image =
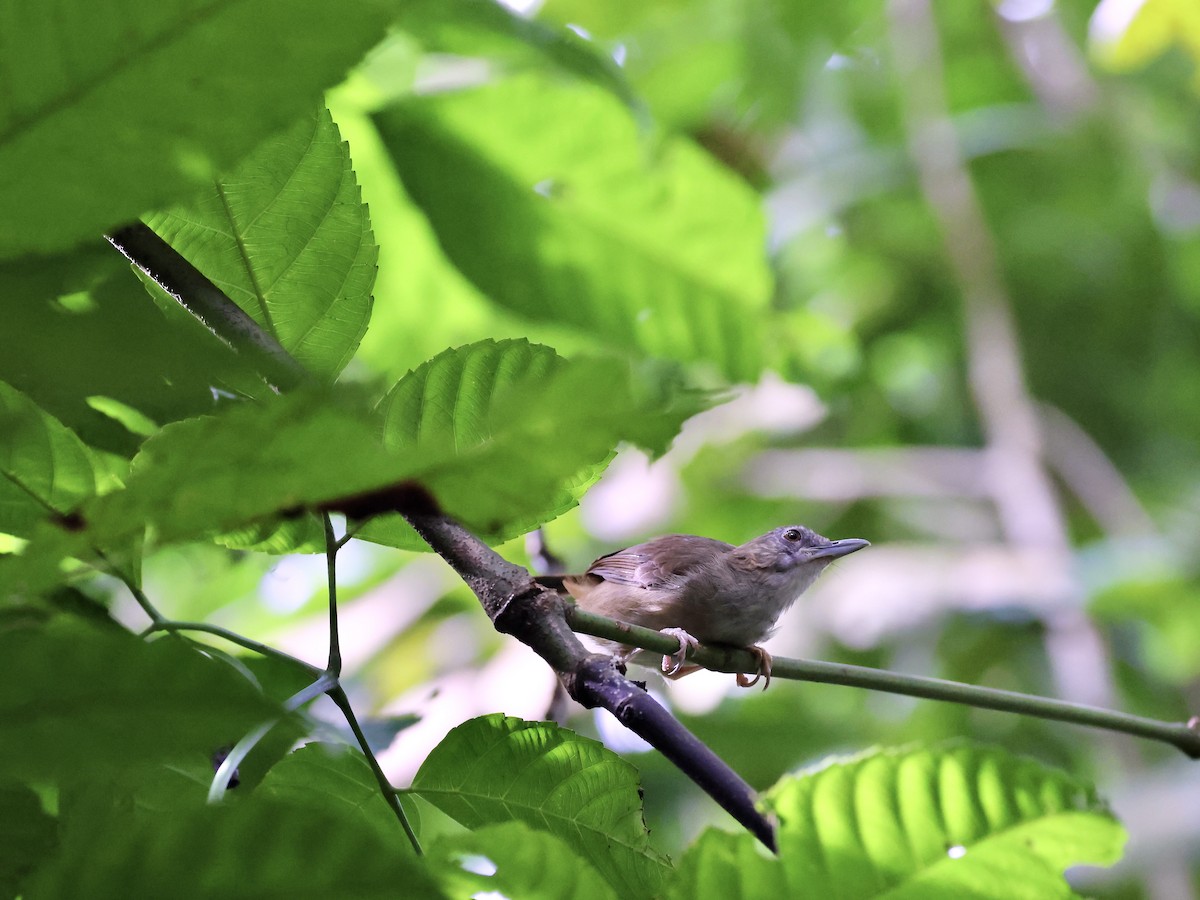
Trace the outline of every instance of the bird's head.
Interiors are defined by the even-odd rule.
[[[830,540],[801,525],[787,525],[775,529],[739,547],[735,552],[737,556],[745,559],[749,566],[767,571],[790,571],[799,569],[811,571],[814,577],[834,560],[868,546],[868,541],[855,538]]]

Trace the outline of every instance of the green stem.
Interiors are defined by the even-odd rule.
[[[361,729],[349,700],[338,680],[342,668],[337,603],[336,556],[343,542],[337,540],[330,515],[324,513],[323,521],[326,550],[329,611],[329,655],[326,673],[333,683],[326,692],[342,712],[364,755],[386,800],[402,826],[417,855],[423,855],[422,848],[393,788],[378,762]]]
[[[358,743],[361,750],[365,756],[383,795],[405,832],[417,856],[423,855],[423,849],[400,803],[398,795],[380,766],[358,722],[348,698],[342,687],[339,685],[327,692],[330,697],[342,712]]]
[[[120,568],[114,565],[107,555],[97,548],[96,552],[99,558],[104,561],[108,568],[109,573],[115,575],[125,586],[143,611],[150,619],[152,624],[146,633],[157,629],[168,621],[157,609],[142,590],[132,578]]]
[[[223,627],[201,622],[190,622],[163,620],[144,631],[141,636],[147,636],[153,633],[163,631],[169,632],[186,631],[207,633],[224,639],[232,643],[265,656],[274,658],[303,669],[314,677],[321,675],[323,670],[283,651],[246,637]]]
[[[336,538],[330,516],[326,513],[322,515],[326,548],[326,557],[329,627],[329,649],[326,670],[336,678],[341,674],[342,664],[337,607],[336,557],[340,546]]]
[[[827,662],[773,657],[772,677],[850,686],[1007,712],[1098,728],[1163,742],[1174,746],[1191,758],[1200,758],[1200,717],[1184,723],[1152,719],[1111,710],[1015,692],[981,687],[927,677],[907,675],[866,667]],[[677,639],[643,627],[616,621],[572,606],[567,609],[567,621],[574,631],[665,654],[676,653],[681,649]],[[714,671],[733,673],[756,671],[758,664],[754,655],[743,649],[703,646],[687,656],[690,661]]]

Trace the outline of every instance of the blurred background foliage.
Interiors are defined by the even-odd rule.
[[[624,449],[577,509],[547,525],[546,542],[572,568],[651,535],[678,530],[740,542],[784,522],[802,522],[831,537],[867,537],[875,546],[836,568],[781,624],[772,652],[855,662],[1184,719],[1200,700],[1200,115],[1200,20],[1189,0],[1038,0],[816,3],[809,0],[552,0],[517,13],[472,0],[412,4],[396,31],[327,98],[369,208],[380,250],[372,320],[344,378],[385,385],[447,347],[485,338],[530,337],[567,355],[599,345],[685,361],[702,384],[735,384],[729,403],[695,417],[661,460]],[[1114,872],[1079,876],[1094,896],[1174,898],[1192,895],[1200,862],[1200,772],[1170,749],[1032,720],[826,686],[779,682],[767,693],[737,691],[731,678],[703,672],[676,683],[649,682],[696,732],[757,788],[831,753],[962,735],[988,740],[1094,778],[1132,835],[1126,859]],[[354,703],[377,717],[414,715],[381,758],[401,784],[451,726],[483,711],[541,718],[552,708],[554,678],[531,652],[494,632],[471,596],[439,560],[354,541],[340,553],[343,645]],[[144,589],[170,617],[219,623],[319,663],[325,651],[324,560],[186,545],[146,558]],[[657,754],[643,753],[605,719],[568,709],[569,724],[637,757],[654,837],[676,851],[721,814]],[[146,368],[112,364],[129,349],[80,330],[56,388],[68,398],[75,378],[96,395],[137,394],[139,409],[158,421],[198,411],[152,400],[166,381],[134,385]],[[529,253],[673,271],[648,326],[619,281],[517,280]],[[122,264],[99,253],[64,271],[29,271],[31,289],[62,298],[86,281],[98,303],[126,303],[108,284]],[[579,232],[553,234],[540,208],[518,209],[505,191],[544,164],[575,179],[538,188],[568,205]],[[101,448],[128,455],[136,441],[93,408],[72,407],[43,388],[38,401]],[[23,355],[27,389],[37,383],[38,342],[2,329],[0,352]],[[641,153],[670,158],[662,184],[633,183]],[[737,245],[706,244],[696,235],[730,217],[743,224]],[[684,339],[670,321],[712,308],[711,328]],[[461,175],[461,197],[425,174],[449,157]],[[170,369],[175,333],[163,323],[151,347]],[[140,614],[112,583],[119,616],[134,625]],[[176,398],[197,366],[171,375]],[[201,371],[234,364],[210,350]],[[597,209],[622,217],[617,240]],[[589,146],[603,138],[600,170],[590,164]],[[501,551],[529,563],[519,540]]]

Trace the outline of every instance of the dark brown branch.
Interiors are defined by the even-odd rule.
[[[113,231],[105,237],[110,243],[236,352],[246,358],[250,365],[279,390],[291,390],[310,378],[305,369],[268,333],[196,268],[146,225],[138,222]]]
[[[474,592],[499,631],[513,635],[531,647],[556,670],[571,696],[588,708],[601,707],[612,713],[622,724],[651,744],[769,848],[776,850],[773,824],[754,806],[754,792],[747,783],[644,691],[619,673],[610,657],[589,653],[567,624],[565,602],[558,594],[536,583],[525,569],[508,562],[455,521],[441,514],[407,514],[406,518],[422,538],[455,569]]]

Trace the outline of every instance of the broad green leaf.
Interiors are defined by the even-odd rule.
[[[397,388],[396,446],[384,447],[377,418],[363,408],[351,392],[302,391],[261,403],[243,403],[221,415],[174,423],[146,442],[133,464],[124,489],[97,499],[82,510],[87,539],[104,544],[152,527],[161,542],[226,532],[259,520],[414,481],[432,493],[443,509],[483,535],[520,533],[561,512],[576,500],[570,487],[605,462],[618,442],[629,439],[656,454],[664,451],[686,417],[712,403],[711,395],[686,389],[674,372],[638,372],[619,359],[596,358],[562,361],[545,377],[547,350],[529,351],[539,362],[500,396],[489,397],[488,371],[500,383],[518,345],[497,354],[475,345],[450,354],[416,378],[449,373],[449,381],[427,380],[412,394]],[[429,439],[403,440],[407,421],[400,408],[411,399],[419,405],[430,388],[429,411],[418,411]],[[457,364],[484,360],[472,381]],[[435,403],[452,403],[445,411],[434,410]]]
[[[70,430],[40,408],[30,399],[4,382],[0,382],[0,532],[25,537],[29,535],[34,524],[50,515],[72,513],[82,501],[102,491],[119,486],[119,482],[88,447]]]
[[[279,707],[266,700],[229,667],[206,657],[179,640],[165,639],[148,644],[125,634],[103,633],[63,623],[41,628],[22,628],[0,632],[0,656],[13,676],[0,682],[0,721],[4,721],[4,739],[0,744],[0,770],[17,776],[51,780],[77,780],[140,762],[209,755],[223,744],[231,744],[260,722],[280,715]]]
[[[430,447],[460,455],[487,455],[498,448],[484,446],[521,426],[524,412],[517,419],[496,421],[494,406],[512,395],[524,406],[532,407],[521,390],[536,390],[541,383],[570,365],[551,348],[521,340],[485,341],[442,352],[401,379],[379,404],[385,445],[401,454],[419,447]],[[553,493],[530,517],[510,515],[518,511],[511,507],[501,529],[484,529],[487,539],[498,542],[521,534],[575,506],[583,492],[599,477],[611,456],[613,441],[606,447],[598,448],[594,458],[583,460],[577,472],[568,472],[569,481],[559,482],[552,475]],[[362,538],[411,549],[424,549],[424,543],[399,516],[388,516],[371,522],[357,534]],[[438,479],[453,491],[460,476],[447,473]],[[516,480],[543,480],[532,470],[511,475]],[[444,503],[437,485],[427,482]]]
[[[8,898],[23,895],[22,886],[28,874],[52,852],[57,840],[57,822],[44,811],[38,795],[26,785],[14,783],[2,783],[0,787],[0,846],[5,850],[0,855],[0,897]]]
[[[642,817],[637,769],[598,743],[549,723],[532,723],[497,715],[478,717],[452,730],[424,762],[413,781],[411,791],[470,829],[514,821],[553,834],[591,864],[621,897],[648,897],[657,894],[669,869],[667,861],[651,847]]]
[[[81,814],[77,823],[67,822],[61,856],[45,869],[35,885],[37,898],[94,898],[161,897],[182,898],[249,897],[325,898],[329,897],[390,898],[401,896],[436,898],[445,896],[409,848],[389,845],[345,809],[316,803],[287,804],[255,794],[251,799],[134,816],[119,808]]]
[[[0,98],[0,210],[0,257],[61,249],[133,219],[146,210],[181,200],[235,163],[264,138],[300,117],[383,33],[389,17],[385,4],[364,0],[330,4],[321,0],[166,0],[150,5],[132,0],[97,4],[79,0],[53,0],[43,3],[4,0],[0,5]]]
[[[836,761],[812,773],[787,778],[769,792],[764,803],[780,819],[778,859],[757,849],[751,836],[708,832],[682,859],[669,898],[812,896],[850,898],[1045,898],[1074,896],[1062,874],[1070,866],[1083,863],[1107,865],[1119,859],[1125,833],[1089,787],[1062,772],[992,747],[958,744],[932,749],[877,751]]]
[[[456,896],[476,896],[485,891],[525,900],[617,900],[618,895],[593,867],[564,841],[545,831],[536,831],[518,820],[482,827],[470,833],[443,837],[430,850],[430,859],[439,863],[439,874],[446,890]]]
[[[348,395],[303,390],[262,403],[242,403],[220,415],[170,424],[146,443],[134,461],[125,490],[108,495],[84,511],[93,533],[101,535],[121,534],[145,524],[153,525],[160,540],[175,540],[234,529],[274,514],[388,485],[413,474],[418,468],[415,459],[400,459],[386,452],[378,440],[377,428],[367,412]]]
[[[401,455],[418,454],[441,460],[428,465],[420,479],[444,507],[489,540],[497,542],[522,534],[572,508],[603,470],[619,440],[634,441],[656,455],[663,453],[684,419],[713,402],[707,394],[687,390],[672,372],[635,371],[621,360],[598,358],[561,359],[552,349],[520,340],[486,341],[446,351],[400,380],[380,405],[386,445]],[[393,545],[420,549],[423,545],[396,516],[370,524],[359,536]]]
[[[529,74],[470,90],[408,100],[374,117],[410,194],[424,208],[446,253],[464,274],[498,303],[525,316],[570,325],[612,346],[685,361],[710,360],[732,379],[752,379],[762,367],[762,324],[772,289],[765,253],[765,228],[758,200],[751,190],[686,140],[642,135],[630,111],[609,94],[591,85],[564,82]]]
[[[365,758],[359,753],[340,746],[310,743],[290,754],[272,768],[254,794],[298,805],[319,805],[325,808],[337,808],[342,817],[355,820],[361,828],[374,832],[382,842],[396,846],[407,845],[407,838],[398,820],[382,795]]]
[[[145,218],[147,224],[201,271],[312,372],[332,380],[350,360],[368,324],[377,252],[366,206],[362,202],[346,146],[327,110],[322,107],[279,135],[265,141],[234,170],[182,206]]]

